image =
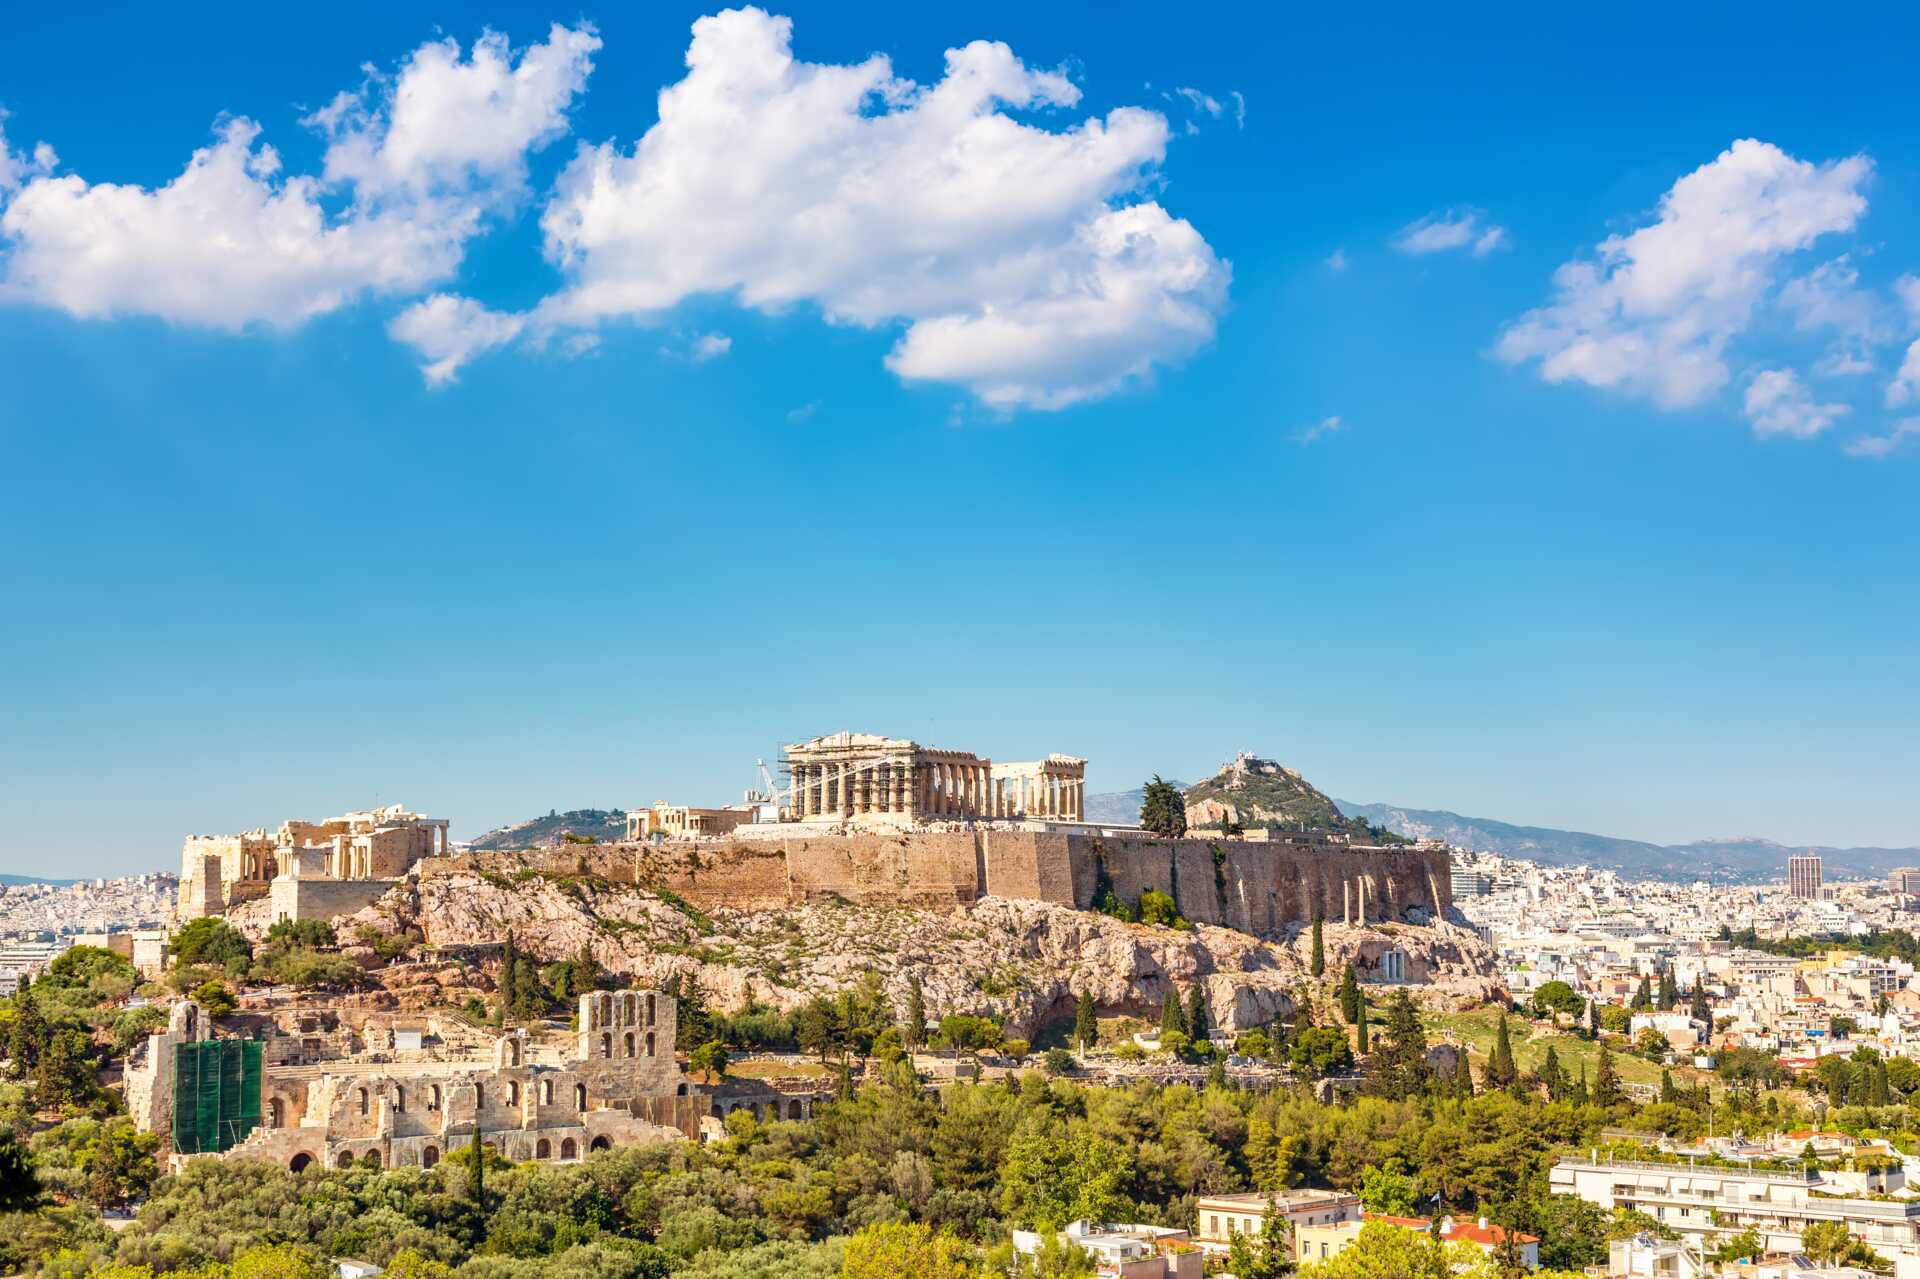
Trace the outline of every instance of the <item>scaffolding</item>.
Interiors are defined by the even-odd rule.
[[[264,1045],[258,1040],[225,1039],[178,1044],[174,1050],[172,1149],[179,1154],[219,1153],[232,1148],[260,1125]]]

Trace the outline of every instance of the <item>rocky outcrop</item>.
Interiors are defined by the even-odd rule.
[[[766,911],[702,910],[673,896],[587,878],[525,873],[515,877],[442,875],[409,881],[337,927],[350,938],[364,925],[386,932],[417,931],[433,946],[499,942],[510,931],[521,949],[550,961],[589,951],[600,964],[641,984],[657,985],[675,972],[694,973],[712,1003],[731,1010],[755,1001],[787,1009],[876,973],[899,1003],[912,977],[920,977],[930,1013],[998,1014],[1017,1035],[1072,1015],[1078,997],[1089,995],[1104,1015],[1156,1016],[1165,991],[1203,987],[1215,1023],[1228,1030],[1263,1024],[1292,1011],[1296,992],[1308,981],[1308,930],[1272,941],[1208,924],[1182,929],[1123,923],[1104,915],[1039,901],[988,897],[939,909],[870,906],[827,900]],[[1386,950],[1399,950],[1413,988],[1442,998],[1477,999],[1492,990],[1493,954],[1473,933],[1445,922],[1429,926],[1324,927],[1329,980],[1351,959],[1365,976],[1375,973]]]

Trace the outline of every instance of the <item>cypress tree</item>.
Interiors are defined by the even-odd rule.
[[[903,1032],[904,1046],[910,1051],[916,1051],[924,1042],[927,1014],[922,980],[917,973],[909,978],[908,1005]],[[1086,1002],[1083,995],[1082,1004]]]
[[[1597,1040],[1601,1032],[1600,1002],[1596,998],[1588,1000],[1588,1028],[1589,1038]]]
[[[1631,1010],[1642,1011],[1652,1007],[1653,1003],[1652,989],[1649,979],[1643,975],[1640,980],[1630,1004]]]
[[[1178,993],[1176,989],[1170,985],[1163,997],[1159,1029],[1162,1036],[1174,1031],[1185,1033],[1184,1018]]]
[[[1576,1082],[1572,1086],[1569,1093],[1570,1100],[1576,1105],[1582,1106],[1587,1105],[1590,1099],[1585,1066],[1582,1061]]]
[[[1361,1001],[1361,994],[1354,965],[1350,962],[1345,965],[1338,989],[1338,997],[1343,1019],[1350,1025],[1358,1020]]]
[[[1364,991],[1356,987],[1356,996],[1357,1004],[1354,1022],[1356,1029],[1356,1045],[1358,1054],[1363,1055],[1369,1053],[1369,1030],[1366,1012],[1366,1001]]]
[[[1185,1018],[1185,1029],[1190,1038],[1196,1042],[1206,1037],[1210,1030],[1208,1010],[1203,989],[1199,982],[1195,982],[1189,989]]]
[[[1518,1072],[1511,1045],[1509,1024],[1506,1013],[1502,1010],[1497,1027],[1496,1042],[1485,1071],[1487,1083],[1490,1088],[1509,1087],[1518,1080]]]
[[[1621,1092],[1612,1054],[1605,1046],[1601,1047],[1592,1095],[1595,1103],[1604,1107],[1612,1107],[1621,1101]]]
[[[1659,1099],[1661,1103],[1677,1103],[1680,1098],[1673,1082],[1670,1070],[1662,1067]]]
[[[1098,1042],[1098,1028],[1093,999],[1089,992],[1082,991],[1077,1002],[1074,1027],[1074,1038],[1082,1051]]]
[[[1317,979],[1324,975],[1325,961],[1323,935],[1323,917],[1320,911],[1316,908],[1311,921],[1311,944],[1310,975]]]
[[[1872,1063],[1869,1090],[1868,1104],[1876,1107],[1889,1105],[1891,1100],[1891,1091],[1887,1066],[1883,1060]]]
[[[1678,1001],[1677,987],[1670,970],[1661,972],[1658,999],[1658,1007],[1660,1011],[1671,1011],[1676,1005]]]
[[[1711,1029],[1712,1023],[1711,1011],[1702,984],[1696,982],[1691,992],[1690,1015],[1693,1020],[1704,1023]]]
[[[1548,1046],[1540,1073],[1540,1077],[1550,1101],[1562,1100],[1566,1091],[1566,1077],[1554,1046]]]
[[[479,1117],[477,1113],[469,1147],[472,1195],[476,1207],[484,1220],[486,1213],[486,1204],[484,1184],[484,1149],[481,1139],[481,1129]]]
[[[516,944],[512,931],[508,931],[505,940],[505,948],[499,985],[502,1005],[508,1009],[518,1004],[518,992],[517,981],[519,968]]]

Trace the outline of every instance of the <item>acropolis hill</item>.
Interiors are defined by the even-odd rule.
[[[1195,807],[1218,827],[1171,838],[1085,818],[1084,759],[1058,752],[1015,765],[877,735],[841,733],[788,746],[781,771],[791,780],[719,809],[658,804],[627,813],[627,838],[475,852],[435,848],[443,823],[397,807],[326,824],[327,856],[297,822],[272,839],[256,831],[235,848],[259,853],[225,889],[228,919],[256,937],[279,918],[329,917],[343,937],[418,935],[431,947],[487,947],[513,934],[527,951],[551,963],[587,950],[609,970],[650,988],[687,973],[724,1008],[755,1001],[786,1008],[877,971],[891,989],[917,976],[939,1010],[990,1013],[1022,1028],[1046,1025],[1081,991],[1115,1013],[1150,1014],[1168,988],[1203,987],[1220,1026],[1259,1025],[1286,1010],[1307,967],[1308,922],[1325,919],[1329,955],[1352,959],[1362,980],[1473,987],[1492,970],[1484,945],[1450,921],[1450,874],[1445,847],[1398,842],[1353,822],[1328,830],[1297,819],[1332,806],[1297,775],[1246,755],[1223,768]],[[1137,925],[1097,912],[1112,903],[1136,906],[1148,892],[1166,895],[1185,930]],[[210,890],[182,898],[209,903],[217,870],[201,838],[190,849]],[[1277,808],[1265,792],[1283,780],[1305,806]],[[361,839],[399,849],[398,860],[355,855]],[[281,868],[269,883],[259,877],[275,856]]]

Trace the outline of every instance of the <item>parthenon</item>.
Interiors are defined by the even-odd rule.
[[[900,824],[949,820],[1084,820],[1085,759],[1056,753],[1034,762],[996,764],[971,752],[944,750],[872,734],[841,732],[785,747],[785,759],[791,778],[791,802],[782,811],[786,821],[805,821],[871,818]]]

